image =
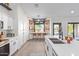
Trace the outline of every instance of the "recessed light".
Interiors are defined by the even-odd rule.
[[[39,6],[39,4],[34,4],[34,5],[37,9]]]
[[[71,10],[70,13],[73,14],[76,12],[73,10]]]

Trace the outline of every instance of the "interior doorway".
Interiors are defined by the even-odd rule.
[[[61,24],[62,25],[61,23],[53,23],[53,35],[59,36],[59,38],[63,40],[63,35],[62,28]]]

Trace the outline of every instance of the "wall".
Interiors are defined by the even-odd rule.
[[[27,16],[24,12],[22,8],[20,6],[19,4],[17,8],[19,9],[17,9],[18,15],[18,36],[19,46],[18,44],[19,48],[29,39],[29,22],[27,18]]]

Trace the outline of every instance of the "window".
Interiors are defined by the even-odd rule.
[[[35,32],[44,32],[44,24],[42,23],[35,23]]]

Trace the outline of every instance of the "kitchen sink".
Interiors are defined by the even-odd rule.
[[[55,44],[64,44],[66,43],[56,38],[48,38]]]

